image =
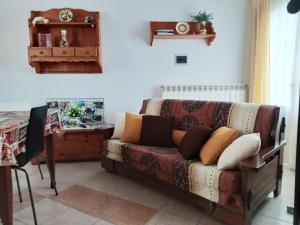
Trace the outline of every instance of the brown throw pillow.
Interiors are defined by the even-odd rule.
[[[156,116],[144,115],[142,121],[142,126],[139,144],[144,145],[159,147],[171,147],[173,146],[172,135],[174,119],[173,117],[168,117]]]
[[[198,158],[199,156],[199,152],[202,147],[210,137],[210,136],[214,130],[212,128],[205,126],[196,126],[189,130],[183,138],[178,148],[178,150],[184,159],[189,159]]]

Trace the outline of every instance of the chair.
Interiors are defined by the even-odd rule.
[[[26,147],[26,152],[17,156],[16,159],[18,163],[18,166],[14,166],[13,168],[15,172],[20,202],[22,202],[22,198],[20,188],[19,180],[17,170],[23,171],[25,173],[29,192],[30,198],[33,214],[35,225],[37,225],[37,220],[36,215],[30,182],[29,177],[27,171],[23,167],[29,162],[43,151],[44,147],[44,135],[45,125],[47,114],[47,106],[42,106],[40,107],[32,108],[30,113],[30,117],[28,126],[27,130]],[[48,160],[47,162],[48,169],[50,170]],[[55,187],[55,192],[57,196],[57,191]]]

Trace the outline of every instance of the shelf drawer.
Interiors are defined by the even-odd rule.
[[[41,57],[46,56],[44,57],[52,56],[52,53],[51,48],[46,48],[40,47],[32,48],[34,47],[30,48],[29,49],[29,56],[32,57]]]
[[[96,57],[97,55],[97,48],[89,47],[78,47],[80,48],[75,48],[76,57],[77,56],[84,56],[88,57],[88,56],[92,57]]]
[[[54,56],[75,56],[75,52],[74,48],[71,48],[67,47],[69,48],[59,47],[54,47],[53,49],[52,47],[53,55]]]

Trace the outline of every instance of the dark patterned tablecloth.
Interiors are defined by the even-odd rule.
[[[25,143],[26,139],[27,128],[29,120],[30,112],[26,111],[27,112],[0,112],[0,160],[7,160],[16,163],[15,157],[20,154],[25,153],[26,149]],[[62,127],[62,125],[59,112],[55,110],[48,110],[44,136],[51,134],[58,133]]]

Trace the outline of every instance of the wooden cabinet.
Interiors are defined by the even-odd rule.
[[[52,9],[45,11],[31,11],[31,15],[28,21],[30,40],[30,44],[28,48],[28,52],[29,64],[35,69],[36,73],[42,74],[47,73],[102,73],[102,59],[100,39],[100,17],[99,12],[94,12],[77,9],[68,9],[74,14],[71,22],[60,22],[59,14],[62,9]],[[39,46],[39,34],[50,34],[52,46],[48,48]],[[62,30],[67,30],[67,35],[68,47],[60,47],[61,33]],[[38,22],[33,26],[32,22],[35,18],[40,16],[46,18],[50,21],[48,23]],[[85,23],[85,18],[87,17],[93,18],[94,22],[92,23]]]
[[[100,160],[101,154],[102,149],[103,151],[104,145],[104,141],[112,136],[113,128],[106,128],[108,129],[94,130],[86,130],[84,129],[76,131],[67,131],[62,135],[52,135],[53,141],[53,149],[56,161],[69,161],[92,160]],[[32,161],[33,164],[37,164],[39,162],[45,162],[45,154],[43,154]]]

